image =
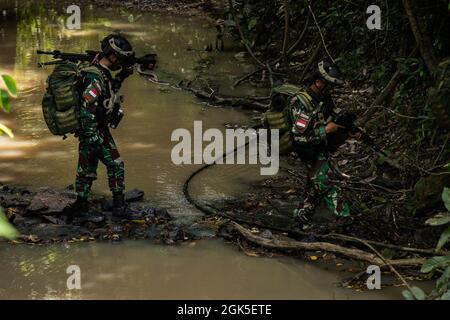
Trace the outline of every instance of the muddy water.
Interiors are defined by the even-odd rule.
[[[0,298],[295,298],[361,298],[398,297],[398,292],[367,293],[363,294],[337,288],[335,284],[346,275],[293,259],[261,258],[248,257],[220,241],[202,241],[191,246],[163,247],[144,242],[129,242],[117,245],[101,243],[25,247],[0,244]],[[0,119],[14,130],[16,137],[13,141],[0,136],[0,182],[35,187],[47,186],[64,188],[73,182],[75,173],[77,141],[71,137],[64,141],[49,134],[41,115],[40,102],[46,78],[51,69],[36,69],[38,58],[34,53],[37,48],[49,50],[55,48],[69,52],[81,52],[87,49],[96,49],[102,37],[115,30],[121,30],[129,36],[139,54],[153,49],[160,55],[159,76],[167,80],[194,79],[197,73],[207,71],[206,63],[215,62],[207,77],[227,91],[235,76],[252,68],[249,64],[235,60],[232,53],[219,54],[198,51],[214,41],[214,30],[204,22],[189,18],[118,11],[100,11],[93,7],[83,8],[82,30],[72,31],[64,29],[61,20],[61,8],[49,9],[40,2],[22,2],[15,13],[10,7],[1,22],[2,49],[0,53],[0,70],[14,75],[21,90],[19,98],[14,101],[14,111]],[[204,128],[224,129],[226,125],[246,125],[250,116],[235,110],[216,108],[203,105],[186,93],[163,86],[158,86],[138,76],[132,76],[123,85],[126,115],[119,128],[113,133],[126,164],[126,183],[128,188],[145,189],[146,197],[180,217],[187,218],[200,214],[186,202],[181,192],[182,184],[196,166],[174,166],[170,158],[170,151],[174,144],[170,140],[171,132],[177,128],[192,129],[194,120],[202,120]],[[193,186],[195,196],[204,198],[231,197],[244,193],[249,183],[260,179],[258,166],[227,166],[203,175]],[[79,265],[82,272],[82,290],[75,293],[66,291],[66,267],[72,264]],[[108,194],[104,167],[100,167],[99,176],[93,191],[98,194]],[[242,93],[253,94],[252,89],[244,88]]]
[[[56,245],[43,247],[9,246],[1,248],[0,255],[2,262],[0,284],[0,297],[10,299],[54,299],[58,298],[77,299],[263,299],[359,299],[396,297],[395,291],[361,293],[337,287],[336,283],[342,280],[343,274],[322,271],[318,266],[287,258],[258,258],[246,256],[219,240],[210,240],[176,247],[151,245],[145,242],[128,242],[117,245],[102,243]],[[66,272],[70,265],[79,265],[81,290],[68,290],[66,282],[69,276]]]

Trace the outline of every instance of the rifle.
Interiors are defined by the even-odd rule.
[[[84,54],[76,53],[64,53],[59,50],[47,51],[37,50],[37,54],[51,55],[56,60],[48,62],[38,63],[38,67],[43,67],[47,65],[53,65],[62,63],[65,61],[77,62],[84,61],[92,62],[95,58],[100,52],[92,50],[86,50]],[[157,62],[157,54],[153,53],[149,53],[141,57],[131,57],[125,61],[126,66],[130,66],[135,65],[139,66],[142,70],[154,70]]]
[[[389,157],[381,147],[377,145],[373,138],[370,136],[359,127],[355,125],[356,118],[357,118],[355,114],[347,111],[344,111],[338,114],[334,113],[332,114],[333,122],[344,127],[349,132],[353,134],[361,133],[361,141],[370,147],[375,151],[380,153],[385,156]]]

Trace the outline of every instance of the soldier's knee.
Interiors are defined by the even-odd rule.
[[[119,175],[119,176],[124,174],[124,162],[120,157],[115,159],[112,162],[107,165],[108,171],[113,172],[114,172],[116,176]]]

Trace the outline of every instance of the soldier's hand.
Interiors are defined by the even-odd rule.
[[[329,122],[326,126],[325,128],[325,132],[328,134],[331,134],[336,132],[341,128],[345,128],[344,126],[337,124],[333,122]]]

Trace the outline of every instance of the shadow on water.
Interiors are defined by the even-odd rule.
[[[337,288],[334,284],[344,276],[292,259],[250,258],[218,240],[176,247],[164,247],[142,242],[131,242],[115,245],[100,243],[54,245],[42,247],[0,245],[0,298],[264,298],[357,298],[390,297],[394,295],[360,294]],[[82,30],[71,31],[64,28],[62,8],[51,9],[45,1],[19,1],[20,5],[14,11],[14,1],[5,2],[10,4],[0,19],[2,49],[0,53],[0,71],[12,74],[18,81],[21,96],[13,102],[14,110],[6,116],[2,115],[2,122],[13,128],[16,137],[13,141],[0,136],[0,182],[25,185],[35,188],[43,186],[63,188],[72,183],[75,175],[77,142],[73,137],[63,141],[49,133],[42,118],[40,103],[50,69],[37,69],[36,49],[57,49],[69,52],[82,52],[87,49],[97,49],[101,38],[117,29],[129,36],[139,55],[155,50],[160,56],[159,77],[173,81],[180,79],[194,79],[197,72],[205,67],[200,61],[214,61],[208,77],[228,90],[235,77],[253,68],[249,63],[235,61],[232,53],[207,53],[192,49],[202,49],[214,39],[214,29],[201,21],[192,18],[146,13],[131,24],[128,13],[117,10],[101,11],[92,6],[83,7]],[[174,166],[169,158],[174,144],[170,140],[171,132],[177,128],[193,129],[193,120],[202,120],[204,128],[217,128],[224,130],[224,125],[247,124],[249,117],[240,111],[204,106],[186,93],[153,84],[136,74],[124,83],[126,115],[119,128],[113,133],[126,164],[126,183],[129,188],[144,189],[148,199],[180,216],[198,214],[185,200],[181,192],[184,181],[197,166]],[[206,199],[237,196],[245,191],[249,182],[261,179],[258,166],[223,166],[205,174],[193,185],[195,195]],[[66,290],[66,267],[72,264],[80,265],[82,272],[82,290],[75,293]],[[102,167],[93,192],[103,194],[108,193],[105,172]],[[254,89],[244,88],[246,94],[255,94]]]

